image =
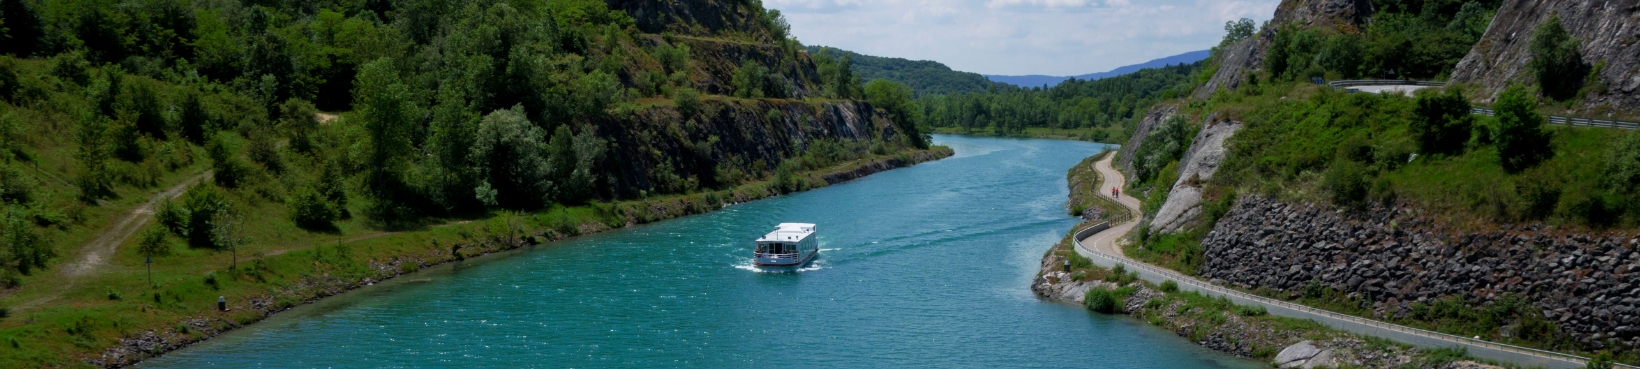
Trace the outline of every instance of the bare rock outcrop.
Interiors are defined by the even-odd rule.
[[[1274,41],[1277,30],[1282,26],[1290,25],[1305,28],[1319,27],[1330,28],[1359,28],[1373,12],[1370,0],[1284,0],[1278,7],[1268,26],[1261,30],[1253,37],[1225,47],[1214,57],[1219,59],[1219,68],[1208,82],[1193,92],[1193,98],[1204,99],[1220,89],[1233,91],[1246,81],[1247,72],[1261,70],[1268,46]]]
[[[1134,133],[1125,144],[1121,146],[1115,159],[1115,166],[1125,174],[1131,176],[1134,172],[1132,165],[1137,150],[1142,142],[1155,127],[1159,126],[1178,113],[1178,106],[1171,104],[1156,104],[1145,115],[1135,129]]]
[[[1183,230],[1200,219],[1202,212],[1202,198],[1201,185],[1213,177],[1228,152],[1225,146],[1226,140],[1244,126],[1240,122],[1232,121],[1215,122],[1211,117],[1208,123],[1196,136],[1181,162],[1183,166],[1179,174],[1179,178],[1173,185],[1168,197],[1151,222],[1151,231],[1166,233],[1175,233]]]
[[[1583,108],[1606,106],[1630,113],[1640,108],[1640,54],[1636,52],[1640,42],[1640,3],[1633,1],[1568,1],[1510,0],[1503,3],[1487,31],[1466,56],[1457,65],[1452,77],[1453,82],[1474,84],[1480,87],[1484,102],[1489,102],[1510,85],[1516,83],[1531,85],[1536,83],[1527,66],[1530,60],[1529,44],[1537,27],[1554,15],[1558,15],[1569,33],[1580,40],[1584,62],[1591,66],[1605,63],[1597,75],[1597,83],[1605,85],[1604,93],[1589,93],[1581,103]]]

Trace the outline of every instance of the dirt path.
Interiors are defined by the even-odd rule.
[[[99,232],[94,239],[81,246],[70,255],[75,261],[63,265],[58,273],[63,279],[56,282],[62,285],[51,295],[22,304],[18,308],[28,308],[40,305],[60,297],[61,293],[71,289],[79,278],[96,271],[108,262],[115,252],[117,247],[151,220],[160,203],[166,200],[177,198],[191,186],[209,178],[213,172],[207,172],[191,177],[152,196],[144,203],[122,215]]]

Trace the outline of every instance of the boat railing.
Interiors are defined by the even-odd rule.
[[[774,254],[772,253],[755,253],[755,256],[761,258],[794,258],[798,257],[799,253]]]

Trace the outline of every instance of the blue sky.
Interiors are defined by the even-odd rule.
[[[1222,39],[1224,21],[1248,17],[1261,23],[1271,17],[1279,0],[819,0],[763,0],[766,7],[780,9],[792,26],[792,34],[806,45],[832,46],[869,55],[939,61],[957,70],[987,74],[1016,75],[1037,74],[1066,76],[1106,71],[1117,67],[1210,47]]]

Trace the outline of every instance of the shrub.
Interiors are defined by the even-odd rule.
[[[1568,33],[1557,14],[1535,29],[1533,37],[1528,46],[1531,58],[1527,66],[1533,73],[1544,95],[1558,100],[1572,97],[1582,79],[1585,67],[1580,50],[1580,41]]]
[[[1529,95],[1521,85],[1513,85],[1500,94],[1494,107],[1498,123],[1496,142],[1500,163],[1505,170],[1511,173],[1516,173],[1533,166],[1552,155],[1548,134],[1543,128],[1544,119],[1536,110],[1537,100]]]
[[[250,171],[249,166],[238,157],[238,150],[229,133],[218,133],[205,145],[209,157],[212,161],[213,175],[216,184],[226,188],[235,188],[246,179]]]
[[[113,301],[117,301],[122,299],[122,297],[118,292],[112,291],[111,290],[107,292],[107,299]]]
[[[1118,300],[1114,291],[1106,287],[1097,287],[1089,290],[1085,296],[1084,303],[1087,309],[1102,313],[1110,314],[1118,312]]]
[[[171,252],[171,245],[168,241],[166,232],[163,226],[149,227],[139,238],[138,247],[138,252],[146,257],[168,256]]]
[[[1267,309],[1262,306],[1237,306],[1235,310],[1238,315],[1253,317],[1267,315],[1268,313]]]
[[[224,247],[211,230],[216,228],[224,215],[230,210],[230,206],[221,192],[215,188],[207,185],[189,191],[184,197],[186,220],[185,230],[181,234],[186,235],[188,247],[218,249]]]
[[[1367,170],[1365,166],[1350,160],[1338,160],[1328,169],[1323,179],[1323,187],[1328,190],[1334,203],[1341,206],[1356,207],[1363,205],[1368,193],[1369,185]]]
[[[333,205],[319,193],[309,188],[302,188],[288,201],[291,208],[291,220],[301,227],[307,229],[327,229],[333,227],[333,223],[340,215]]]
[[[1618,143],[1609,148],[1605,156],[1606,171],[1604,181],[1606,187],[1625,193],[1634,193],[1637,186],[1640,186],[1640,129],[1630,132]]]
[[[741,98],[751,98],[755,99],[764,97],[765,84],[768,79],[768,69],[760,64],[748,59],[744,61],[733,75],[731,80],[734,91],[734,96]]]
[[[1428,90],[1418,91],[1413,117],[1409,126],[1410,132],[1417,141],[1422,152],[1427,153],[1459,153],[1470,139],[1473,123],[1470,111],[1471,107],[1460,88],[1455,87],[1439,93]]]
[[[1177,282],[1173,280],[1166,280],[1159,286],[1160,290],[1164,292],[1169,293],[1177,292],[1179,289]]]
[[[210,287],[215,290],[220,290],[221,286],[219,282],[215,273],[209,273],[204,276],[203,280],[204,284]]]
[[[677,89],[673,97],[675,105],[680,114],[686,117],[691,116],[699,112],[701,107],[701,100],[699,92],[692,88],[687,87],[683,87]]]

